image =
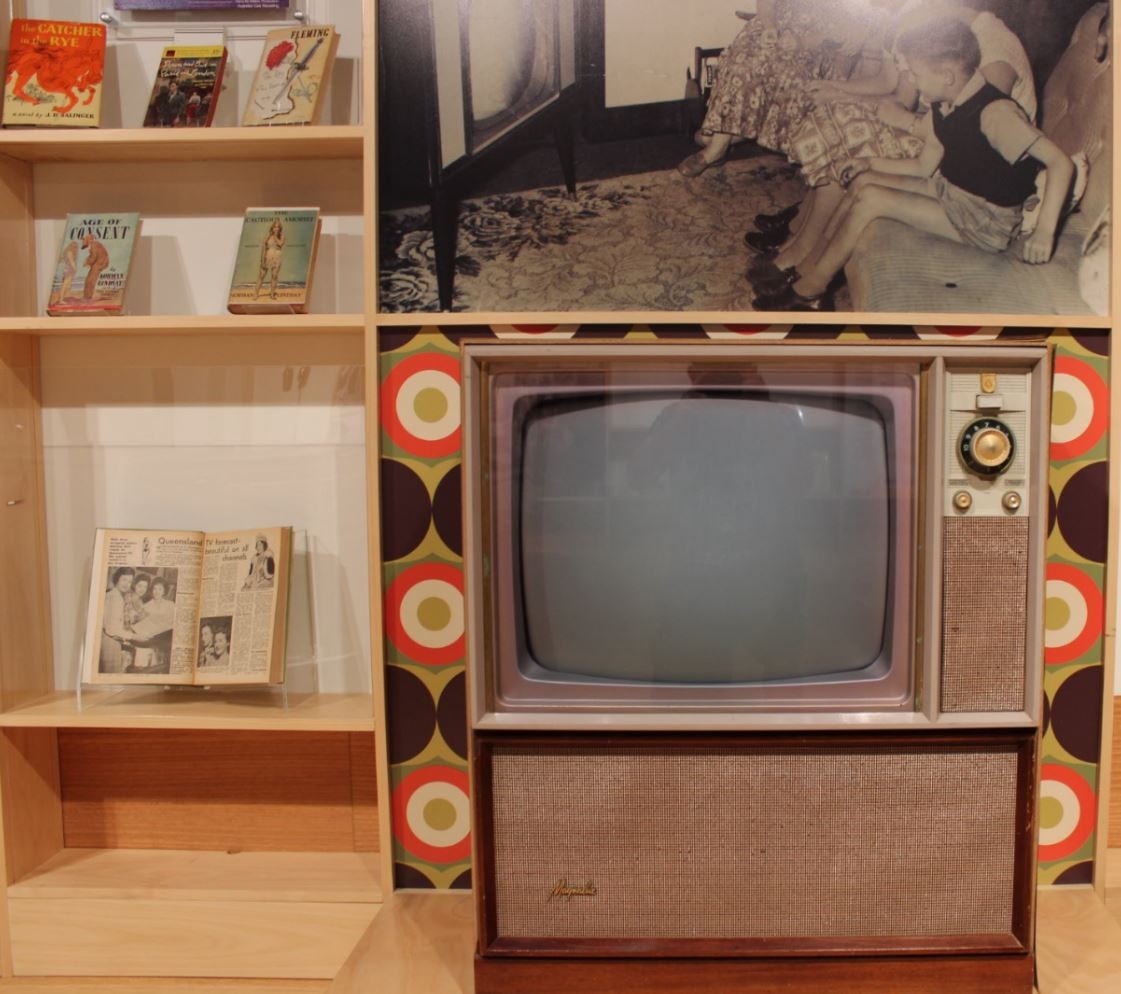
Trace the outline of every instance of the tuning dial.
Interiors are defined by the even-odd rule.
[[[1015,448],[1014,437],[1009,427],[1003,422],[994,418],[981,418],[971,423],[964,431],[961,437],[959,448],[963,462],[973,472],[983,476],[995,476],[1006,470],[1013,460]]]

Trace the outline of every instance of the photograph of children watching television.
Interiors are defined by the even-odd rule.
[[[453,247],[445,265],[444,299],[456,311],[837,311],[1088,315],[1108,313],[1112,94],[1112,3],[1085,0],[706,0],[685,4],[656,0],[552,0],[573,7],[575,77],[569,115],[559,121],[575,143],[575,194],[568,192],[557,154],[556,119],[535,128],[532,116],[487,148],[467,148],[464,180],[433,191],[399,182],[400,170],[381,168],[380,304],[384,311],[442,310],[432,218],[453,191]],[[549,76],[541,52],[562,51],[566,21],[520,21],[521,0],[473,0],[462,11],[472,99],[475,116],[533,105],[526,94]],[[397,91],[384,75],[378,101],[393,102]],[[440,141],[420,129],[401,141]]]

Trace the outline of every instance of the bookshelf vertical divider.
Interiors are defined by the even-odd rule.
[[[5,273],[0,283],[0,832],[0,979],[54,976],[325,979],[334,977],[378,910],[391,863],[381,643],[374,194],[374,1],[311,0],[310,7],[362,40],[350,47],[351,120],[304,129],[217,128],[170,133],[128,127],[89,132],[0,130],[0,225]],[[251,696],[211,704],[133,689],[124,705],[78,710],[72,690],[56,687],[51,612],[58,604],[58,585],[82,584],[83,577],[49,575],[42,383],[47,335],[51,354],[124,342],[161,353],[165,365],[202,364],[227,349],[243,369],[274,364],[278,345],[314,364],[323,349],[364,364],[366,512],[370,655],[364,692],[320,693],[284,709],[255,709]],[[158,216],[175,216],[181,192],[168,182],[165,164],[187,160],[213,171],[213,199],[187,208],[195,223],[233,223],[238,196],[301,206],[321,193],[328,213],[341,217],[334,269],[336,313],[237,319],[207,310],[113,318],[45,319],[39,294],[44,253],[43,222],[77,209],[87,168],[140,177],[132,193]],[[11,16],[88,19],[95,5],[79,0],[69,4],[14,0],[0,8],[0,61],[5,61]],[[361,249],[351,240],[346,225],[361,215]],[[109,363],[87,372],[105,377]]]

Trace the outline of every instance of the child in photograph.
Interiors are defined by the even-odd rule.
[[[1035,230],[1023,241],[1023,260],[1036,265],[1051,260],[1061,214],[1074,173],[1074,164],[1062,150],[1030,123],[1022,109],[978,73],[981,56],[976,35],[958,18],[938,18],[902,34],[897,44],[923,97],[933,109],[918,125],[925,147],[916,159],[852,159],[842,170],[849,191],[827,225],[822,240],[795,273],[760,286],[754,305],[757,310],[832,310],[828,287],[849,259],[867,226],[879,218],[891,219],[956,242],[992,252],[1004,252],[1020,234],[1024,202],[1035,192],[1037,175],[1042,167],[1048,171],[1048,181]]]

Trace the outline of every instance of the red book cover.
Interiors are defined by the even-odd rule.
[[[106,44],[105,24],[16,18],[11,23],[9,54],[5,78],[3,120],[4,126],[77,127],[97,127],[99,122]]]

